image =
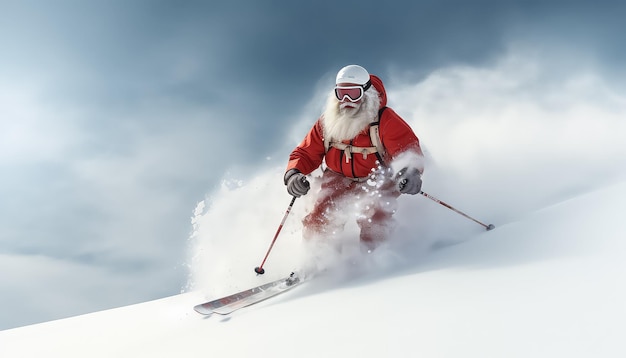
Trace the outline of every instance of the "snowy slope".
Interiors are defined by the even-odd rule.
[[[414,261],[382,266],[379,270],[370,270],[362,263],[336,268],[341,274],[333,277],[332,271],[282,296],[226,317],[201,317],[191,307],[212,295],[203,289],[151,302],[0,332],[0,357],[7,357],[310,357],[407,357],[625,357],[626,347],[623,338],[626,331],[626,262],[626,229],[622,222],[626,208],[626,181],[518,217],[492,231],[476,233],[469,240],[425,253]],[[377,260],[374,255],[362,260]],[[269,276],[253,280],[270,280]]]

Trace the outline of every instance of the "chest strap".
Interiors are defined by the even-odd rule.
[[[376,147],[361,147],[355,146],[341,142],[330,142],[330,146],[338,149],[343,151],[345,155],[346,163],[348,163],[352,157],[352,153],[359,153],[363,155],[363,159],[367,159],[367,155],[377,153],[378,151]]]

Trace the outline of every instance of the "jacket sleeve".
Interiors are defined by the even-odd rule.
[[[424,171],[423,154],[418,138],[409,125],[396,113],[392,109],[388,108],[383,113],[380,122],[380,131],[381,139],[389,157],[392,162],[402,155],[404,157],[412,157],[413,159],[411,164],[422,172]]]
[[[303,140],[292,152],[289,157],[289,161],[286,170],[295,169],[299,170],[303,174],[308,175],[320,166],[325,155],[325,151],[322,125],[319,119],[307,134]]]

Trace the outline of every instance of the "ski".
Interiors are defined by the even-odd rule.
[[[297,286],[303,282],[293,271],[289,276],[275,281],[239,292],[217,299],[194,306],[194,310],[200,314],[207,315],[214,313],[222,315],[227,315],[237,310],[260,302],[285,292]]]

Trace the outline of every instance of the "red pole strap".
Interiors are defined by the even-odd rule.
[[[277,230],[268,250],[260,266],[255,268],[255,272],[258,274],[263,274],[266,272],[263,268],[264,265],[275,243],[278,236],[281,231],[288,216],[293,206],[296,199],[295,195],[292,199],[290,203]]]
[[[477,220],[462,212],[448,204],[420,190],[420,194],[442,205],[471,220],[481,225],[487,229],[485,230],[491,230],[495,228],[496,227],[492,224],[487,225]]]

